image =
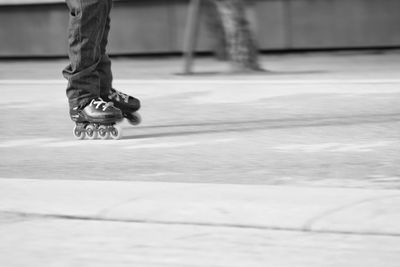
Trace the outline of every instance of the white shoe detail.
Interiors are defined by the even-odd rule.
[[[109,107],[112,107],[113,105],[113,103],[111,102],[105,102],[103,99],[99,98],[97,99],[93,99],[90,104],[92,105],[96,105],[96,109],[102,108],[103,112],[104,111]]]

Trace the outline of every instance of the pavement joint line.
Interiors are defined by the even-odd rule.
[[[309,230],[312,231],[313,225],[314,225],[319,221],[328,217],[334,214],[359,205],[380,200],[395,198],[399,198],[400,196],[399,194],[394,194],[392,195],[380,196],[363,199],[355,201],[351,203],[345,204],[338,207],[327,210],[317,215],[310,219],[304,224],[304,228]]]
[[[337,205],[321,211],[297,225],[287,225],[279,223],[268,223],[268,221],[240,222],[222,221],[222,222],[206,220],[197,220],[190,218],[178,218],[174,216],[169,218],[163,218],[129,217],[118,215],[108,215],[108,212],[115,207],[128,202],[132,202],[135,198],[130,198],[121,200],[111,205],[107,205],[99,211],[84,214],[65,211],[33,211],[21,209],[14,207],[0,209],[0,215],[11,215],[23,219],[43,219],[64,220],[130,223],[155,225],[196,226],[217,228],[218,227],[234,229],[247,229],[267,231],[288,231],[301,233],[345,235],[356,236],[375,236],[400,237],[400,232],[393,230],[377,228],[369,229],[348,228],[326,227],[317,225],[319,220],[341,211],[358,205],[379,200],[394,198],[400,198],[399,192],[391,191],[386,194],[384,189],[374,189],[371,197],[370,193],[359,195],[370,196]],[[304,186],[286,186],[266,185],[265,187],[270,189],[285,188],[300,188]],[[18,181],[16,185],[31,181],[35,181],[41,183],[41,179],[33,179],[23,178]],[[140,184],[143,186],[148,186],[154,182],[128,182],[131,184]],[[8,181],[12,182],[17,179],[0,177],[0,181]],[[125,181],[113,181],[112,183],[121,185],[128,183]],[[167,183],[170,185],[174,184],[182,186],[191,184],[192,183]],[[59,180],[53,180],[47,185],[53,185],[58,184]],[[330,187],[329,189],[334,189],[347,190],[347,188],[339,187]],[[107,187],[108,181],[99,181],[102,185]],[[166,183],[156,182],[161,186]],[[235,185],[241,187],[235,190],[241,189],[243,185]],[[356,193],[360,191],[366,191],[361,188]],[[355,193],[348,190],[349,194]],[[91,181],[83,181],[87,183]],[[354,190],[352,187],[348,189]],[[46,180],[45,184],[49,183]]]
[[[14,177],[5,177],[0,176],[0,181],[7,181],[11,182],[15,181],[22,182],[51,183],[55,183],[74,182],[72,183],[81,182],[92,182],[104,184],[105,183],[133,184],[154,184],[161,185],[165,184],[172,185],[192,185],[196,184],[205,185],[223,185],[219,183],[204,183],[182,182],[173,182],[151,181],[131,180],[133,181],[119,180],[107,180],[79,179],[75,180],[61,179],[40,179],[36,178]],[[235,183],[224,183],[224,185],[229,185],[233,186],[242,187],[257,187],[282,188],[297,188],[295,189],[304,188],[311,188],[315,189],[319,188],[347,190],[364,190],[371,191],[371,190],[384,192],[389,191],[396,191],[396,195],[386,195],[387,197],[400,196],[397,192],[397,190],[400,194],[400,191],[396,189],[379,188],[377,189],[370,189],[355,187],[329,186],[315,186],[293,185],[286,185],[264,184],[257,184]]]
[[[170,79],[115,79],[114,82],[120,84],[191,84],[195,83],[198,84],[284,84],[293,85],[304,84],[400,84],[400,79],[344,79],[340,78],[334,79],[293,79],[289,80],[279,79],[257,79],[259,78],[251,79],[217,79],[213,80],[205,79],[190,79],[184,80],[174,78]],[[39,80],[41,79],[1,80],[0,78],[0,85],[26,85],[59,84],[66,85],[67,81],[56,79],[47,79]]]
[[[169,221],[137,219],[120,219],[91,216],[81,216],[57,214],[51,214],[31,213],[12,211],[0,211],[0,213],[27,218],[38,219],[70,220],[81,221],[113,222],[118,223],[150,224],[155,225],[193,226],[219,228],[247,229],[265,231],[278,231],[293,232],[319,234],[334,234],[356,236],[377,236],[396,237],[400,237],[400,233],[391,233],[367,231],[361,231],[359,232],[355,231],[333,230],[313,229],[309,229],[305,227],[300,228],[290,227],[269,226],[240,224],[218,223],[197,222],[179,221]]]

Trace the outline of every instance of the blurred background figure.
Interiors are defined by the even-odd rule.
[[[214,0],[205,0],[203,6],[204,12],[206,16],[206,23],[207,29],[212,40],[213,40],[212,47],[215,57],[220,60],[227,60],[228,56],[226,47],[227,45],[225,35],[225,31],[223,26],[222,19],[218,12],[217,7]]]
[[[177,55],[185,51],[184,39],[188,32],[184,30],[189,27],[188,14],[194,14],[200,26],[191,36],[198,41],[191,46],[192,54],[215,52],[219,59],[230,59],[234,70],[260,70],[260,65],[257,52],[288,52],[332,50],[383,49],[400,48],[399,12],[400,0],[323,0],[319,1],[311,0],[188,0],[170,1],[120,0],[113,2],[113,9],[111,13],[112,25],[110,33],[109,54],[113,56],[148,55]],[[0,57],[66,57],[68,46],[65,36],[68,19],[64,0],[0,0]],[[195,12],[190,13],[192,3],[202,4]]]
[[[262,70],[259,63],[258,56],[258,48],[246,15],[246,7],[243,0],[204,0],[204,10],[207,16],[207,22],[208,28],[211,32],[214,38],[214,50],[218,59],[229,59],[232,65],[232,70],[240,72],[245,71],[258,71]]]

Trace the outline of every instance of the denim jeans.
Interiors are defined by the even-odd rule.
[[[68,81],[68,85],[66,91],[70,107],[82,107],[89,103],[92,99],[103,95],[107,95],[112,85],[112,81],[111,62],[106,53],[106,49],[110,27],[110,13],[112,6],[112,0],[66,0],[69,11],[68,40],[68,52],[70,63],[63,71],[63,75]]]

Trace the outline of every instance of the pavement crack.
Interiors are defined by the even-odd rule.
[[[236,224],[224,223],[201,222],[179,221],[166,221],[147,219],[136,219],[114,218],[109,218],[93,216],[72,215],[62,214],[49,214],[31,213],[11,211],[0,211],[0,213],[9,214],[34,219],[43,219],[66,220],[85,221],[106,222],[123,223],[148,224],[170,226],[196,226],[201,227],[224,228],[228,228],[240,230],[249,230],[272,231],[307,233],[318,234],[332,234],[358,236],[377,236],[400,237],[400,233],[391,233],[366,231],[362,232],[356,231],[328,230],[316,230],[304,227],[285,227],[262,225]]]
[[[129,199],[123,200],[112,205],[107,207],[105,207],[98,212],[97,211],[96,217],[97,217],[101,218],[106,216],[111,210],[114,210],[119,207],[129,203],[132,202],[137,201],[143,198],[141,197],[134,197]]]
[[[396,198],[400,197],[400,195],[396,194],[396,195],[381,196],[368,198],[360,200],[334,208],[325,211],[315,216],[304,223],[304,227],[303,227],[305,231],[314,231],[313,226],[320,221],[342,211],[352,208],[356,206],[380,200],[392,198]]]

